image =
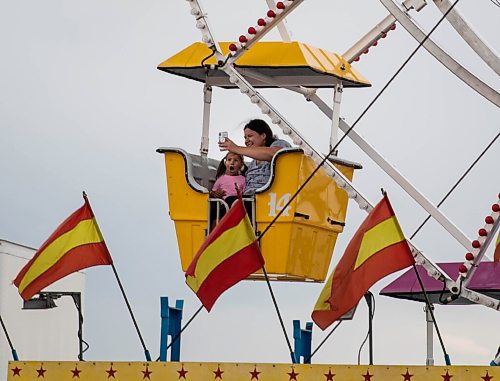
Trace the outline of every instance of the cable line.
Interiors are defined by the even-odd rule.
[[[493,145],[500,135],[500,131],[487,146],[482,152],[462,175],[438,204],[436,205],[438,209],[451,194],[467,175],[482,157],[489,149]],[[424,221],[421,224],[415,231],[410,238],[411,241],[421,229],[428,221],[432,215],[428,215]]]

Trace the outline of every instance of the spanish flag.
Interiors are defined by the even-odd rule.
[[[84,205],[68,217],[41,246],[34,256],[24,267],[13,282],[23,299],[27,300],[47,286],[72,273],[88,267],[99,265],[112,265],[112,260],[104,241],[86,196]]]
[[[207,238],[198,251],[186,272],[186,283],[196,294],[206,309],[210,311],[214,303],[223,292],[264,266],[264,260],[258,246],[255,235],[241,198],[239,198]]]
[[[409,246],[406,241],[388,198],[385,194],[383,199],[374,207],[357,231],[347,247],[344,254],[330,276],[318,299],[311,316],[314,322],[323,330],[356,306],[359,301],[372,285],[389,274],[407,267],[415,263]]]

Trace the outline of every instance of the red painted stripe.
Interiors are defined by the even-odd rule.
[[[79,246],[69,251],[55,264],[28,285],[23,291],[21,295],[24,300],[28,300],[34,295],[52,283],[74,272],[90,267],[100,265],[109,265],[113,263],[110,255],[104,242]]]
[[[258,246],[255,242],[239,251],[216,267],[205,280],[198,291],[197,295],[202,303],[209,312],[217,299],[223,292],[261,268],[265,263]]]

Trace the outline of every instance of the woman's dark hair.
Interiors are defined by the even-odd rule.
[[[258,119],[254,119],[252,120],[251,120],[245,125],[244,129],[250,129],[253,131],[257,132],[259,134],[266,134],[265,145],[269,147],[276,139],[273,135],[273,133],[270,127],[264,120]]]
[[[241,159],[242,163],[242,167],[240,173],[241,175],[245,176],[246,172],[248,169],[247,165],[245,164],[243,155],[238,154],[234,153],[228,152],[225,157],[221,160],[218,166],[215,177],[216,179],[225,174],[226,170],[225,162],[228,155],[231,154],[238,155]]]

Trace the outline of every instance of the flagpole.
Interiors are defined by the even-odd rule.
[[[369,365],[373,365],[373,311],[373,294],[369,291],[367,291],[364,296],[368,306],[369,327],[368,331],[369,343]]]
[[[307,361],[310,361],[315,354],[329,338],[342,322],[344,320],[339,320],[337,324],[332,329],[328,334],[316,348],[312,353],[307,360],[304,361],[304,363],[307,363]]]
[[[187,322],[181,329],[178,334],[174,337],[172,338],[171,343],[167,346],[166,350],[167,350],[175,343],[182,333],[196,317],[203,308],[203,306],[202,304],[199,308]]]
[[[16,351],[12,343],[5,325],[2,318],[1,313],[0,315],[0,323],[2,327],[6,337],[12,353],[13,359],[15,361],[19,361],[19,359]]]
[[[272,289],[267,273],[265,269],[265,266],[262,266],[263,273],[265,277],[267,285],[271,295],[280,323],[287,343],[289,349],[292,362],[293,364],[295,361],[295,357],[293,349],[292,349],[290,341],[285,328],[283,320]]]
[[[433,309],[428,298],[428,296],[423,284],[422,280],[418,271],[415,264],[413,264],[413,268],[415,272],[416,276],[424,295],[426,305],[432,319],[443,352],[446,365],[451,365],[451,362],[450,357],[445,348],[443,340],[440,333],[438,325],[433,312]]]
[[[134,325],[138,335],[144,351],[145,355],[147,361],[151,361],[151,356],[149,351],[146,347],[145,343],[141,334],[136,320],[125,292],[118,274],[113,262],[111,260],[111,266],[116,279],[130,314]],[[85,191],[81,191],[85,202],[93,213],[88,197]],[[96,227],[98,230],[102,237],[102,234],[99,228],[96,223]]]
[[[134,325],[138,335],[141,343],[144,350],[145,356],[147,361],[151,361],[151,356],[149,351],[146,347],[145,343],[141,334],[136,320],[125,292],[119,277],[116,269],[113,263],[111,265],[115,276],[122,294],[132,319]]]

